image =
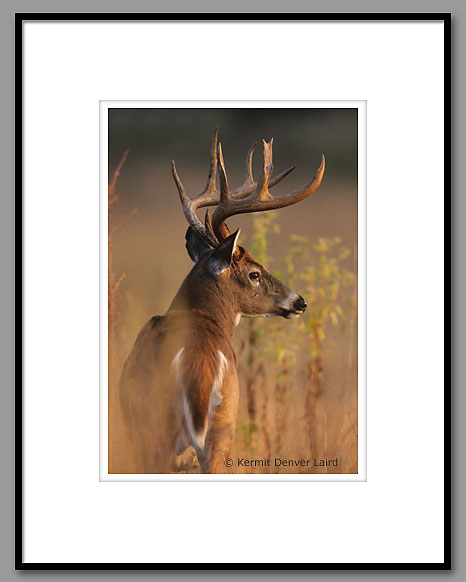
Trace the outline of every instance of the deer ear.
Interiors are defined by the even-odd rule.
[[[217,276],[225,270],[230,267],[233,256],[237,248],[237,243],[241,229],[239,229],[228,237],[216,248],[214,250],[209,259],[209,265],[213,274]]]
[[[190,257],[194,263],[197,263],[202,254],[211,249],[211,247],[200,238],[196,233],[192,227],[189,227],[187,231],[185,236],[186,242],[186,248]]]

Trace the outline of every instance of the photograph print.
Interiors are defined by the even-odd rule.
[[[357,106],[300,107],[176,108],[121,106],[114,102],[105,112],[108,117],[108,248],[108,345],[108,386],[104,387],[107,404],[108,476],[157,476],[224,475],[254,475],[266,478],[357,475],[360,416],[358,404],[358,191],[358,116],[362,115]]]

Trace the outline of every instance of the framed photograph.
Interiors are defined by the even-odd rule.
[[[16,320],[23,332],[17,353],[16,424],[16,564],[18,569],[294,569],[446,569],[450,568],[449,370],[445,368],[445,269],[449,270],[450,15],[300,15],[208,15],[100,15],[25,14],[16,16],[16,198],[18,271],[25,299]],[[197,533],[180,547],[179,534],[195,525]]]
[[[364,168],[365,152],[365,102],[252,102],[108,103],[101,102],[101,168],[110,168],[101,174],[101,329],[109,329],[109,336],[101,334],[101,355],[109,364],[101,367],[101,480],[365,480],[365,309],[358,311],[359,295],[365,305],[365,229],[358,230],[358,216],[365,216]],[[258,131],[266,132],[267,141],[259,140],[262,160],[254,165],[254,144],[247,144]],[[291,180],[292,160],[311,175]],[[336,170],[328,170],[328,150],[335,149],[330,157],[342,159]],[[206,232],[205,204],[212,207],[212,229]],[[190,168],[180,175],[170,155]],[[323,191],[326,182],[328,193],[316,207],[317,190]],[[280,164],[280,151],[286,158],[282,172],[272,166]],[[234,216],[242,231],[233,237]],[[153,365],[147,352],[160,354]],[[158,395],[157,383],[163,387],[164,396]],[[228,213],[228,224],[218,219]],[[326,154],[318,152],[317,140]]]

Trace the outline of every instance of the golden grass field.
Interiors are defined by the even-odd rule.
[[[233,218],[231,228],[242,227],[241,243],[260,262],[306,298],[309,307],[304,315],[294,321],[280,318],[244,320],[238,326],[234,342],[241,388],[239,411],[232,458],[257,461],[254,466],[235,466],[233,473],[358,473],[357,302],[357,181],[333,181],[324,179],[321,188],[301,204],[280,211]],[[151,316],[163,314],[192,264],[184,247],[185,223],[169,167],[155,165],[139,166],[137,176],[123,182],[125,190],[138,189],[138,207],[128,204],[129,195],[120,196],[120,179],[131,170],[131,152],[118,175],[113,176],[109,200],[109,473],[124,473],[130,451],[126,448],[117,395],[120,372],[138,332]],[[183,180],[197,191],[203,186],[205,168],[196,167],[183,170]],[[306,466],[275,466],[274,458],[310,460]],[[301,174],[276,188],[279,194],[309,179]],[[196,471],[195,460],[191,460],[182,468]],[[326,458],[328,465],[318,465]]]

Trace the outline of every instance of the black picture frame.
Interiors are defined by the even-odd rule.
[[[15,249],[15,282],[17,298],[23,288],[23,125],[22,97],[23,91],[23,24],[27,21],[184,21],[188,22],[197,21],[284,21],[374,21],[378,22],[403,21],[444,21],[444,93],[445,111],[444,115],[445,149],[444,153],[445,169],[444,185],[445,189],[444,257],[445,261],[444,285],[445,293],[445,339],[444,352],[446,364],[444,375],[445,384],[444,449],[444,563],[221,563],[183,563],[32,563],[23,561],[23,503],[22,494],[23,472],[23,395],[23,307],[21,301],[16,301],[15,312],[16,335],[15,340],[15,569],[20,570],[152,570],[239,570],[260,571],[354,570],[410,570],[451,570],[452,529],[451,506],[451,431],[451,262],[452,258],[451,243],[451,23],[451,13],[322,13],[226,14],[215,13],[205,14],[102,13],[16,13],[15,18]]]

